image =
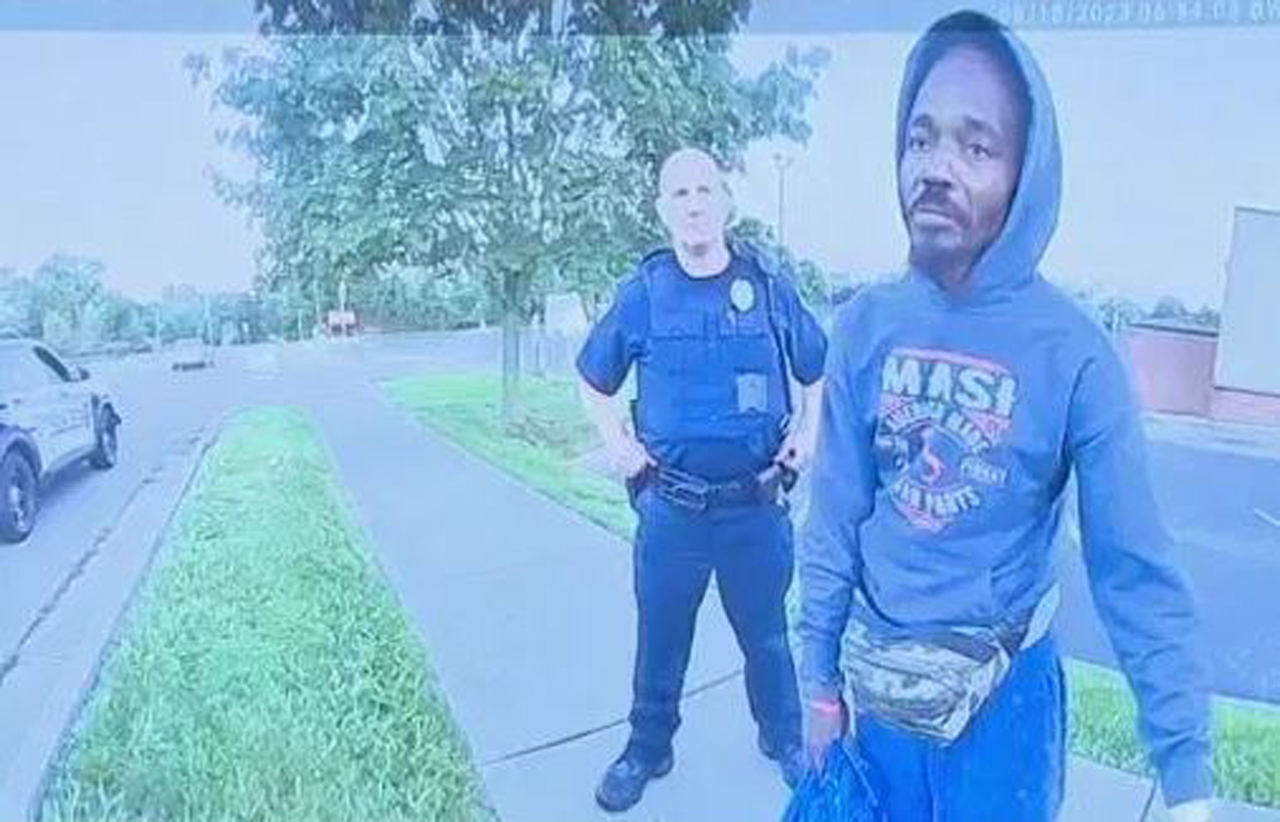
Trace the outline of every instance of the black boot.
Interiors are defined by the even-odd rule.
[[[628,750],[608,767],[596,791],[596,800],[600,807],[611,813],[619,813],[632,807],[639,801],[648,782],[666,776],[673,768],[673,755],[669,753],[655,763],[644,759]]]

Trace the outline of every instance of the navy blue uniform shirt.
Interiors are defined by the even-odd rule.
[[[647,256],[634,275],[620,285],[614,303],[591,332],[576,362],[581,376],[598,391],[611,396],[621,388],[634,362],[638,366],[635,420],[639,439],[658,461],[712,479],[727,479],[763,469],[774,457],[789,408],[784,362],[797,381],[807,386],[822,377],[826,351],[826,336],[788,278],[766,271],[751,251],[735,249],[726,270],[712,277],[693,278],[681,268],[674,252],[667,250]]]

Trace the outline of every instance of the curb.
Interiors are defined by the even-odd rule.
[[[118,644],[125,620],[171,531],[181,504],[192,486],[205,456],[232,414],[227,413],[197,431],[188,451],[146,476],[87,561],[78,564],[71,574],[86,578],[64,590],[58,608],[44,618],[30,636],[0,692],[0,718],[11,717],[18,732],[8,742],[8,762],[0,762],[0,820],[38,820],[44,795],[52,778],[54,766],[72,742],[90,694],[94,692],[111,649]],[[36,703],[35,710],[23,710],[22,697]],[[92,562],[99,555],[111,555],[112,563]],[[163,480],[167,468],[176,472],[175,481]]]

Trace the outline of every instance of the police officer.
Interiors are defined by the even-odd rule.
[[[771,272],[750,248],[730,248],[724,234],[731,207],[727,185],[715,161],[701,150],[681,149],[663,162],[656,208],[674,246],[648,255],[618,290],[614,304],[593,329],[577,360],[586,405],[619,471],[626,476],[639,521],[634,548],[634,587],[639,616],[629,743],[607,770],[595,794],[602,808],[619,813],[638,802],[648,781],[666,774],[673,766],[672,738],[679,724],[679,705],[698,612],[712,573],[745,659],[745,681],[762,754],[779,762],[785,781],[792,786],[804,772],[801,714],[783,604],[793,570],[792,533],[783,493],[813,454],[827,340],[789,281]],[[637,366],[636,399],[630,406],[614,401],[634,362]],[[789,376],[802,385],[793,398]]]

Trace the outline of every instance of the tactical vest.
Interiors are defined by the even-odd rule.
[[[762,469],[772,460],[781,439],[781,430],[790,411],[789,385],[772,275],[751,255],[735,250],[730,269],[720,276],[731,279],[714,306],[689,305],[683,290],[687,288],[687,275],[681,271],[674,253],[667,250],[646,256],[640,270],[648,296],[649,311],[647,344],[638,364],[635,418],[639,437],[659,459],[713,478]],[[743,280],[749,285],[733,285],[734,280]]]

